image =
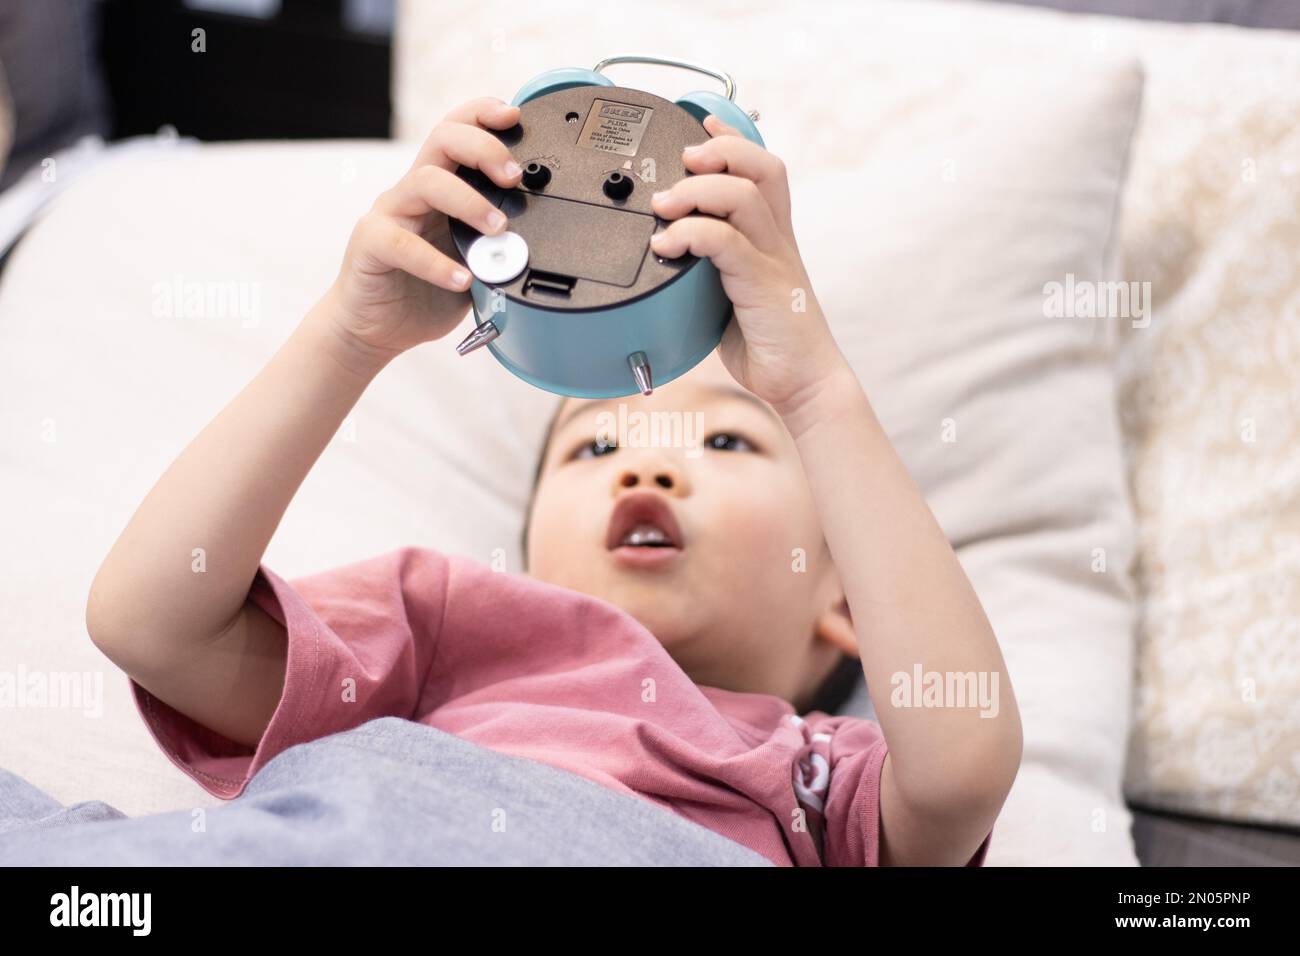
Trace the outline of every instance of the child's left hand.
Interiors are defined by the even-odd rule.
[[[692,173],[670,189],[656,194],[651,206],[662,219],[673,220],[651,244],[657,255],[673,259],[687,253],[709,258],[720,273],[725,292],[734,306],[735,320],[728,325],[719,347],[720,359],[739,383],[784,415],[796,407],[845,362],[812,289],[793,234],[789,188],[784,162],[712,114],[703,123],[713,139],[683,152],[685,167]],[[687,215],[697,211],[726,219]]]

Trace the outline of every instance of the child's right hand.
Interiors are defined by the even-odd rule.
[[[385,361],[420,343],[444,336],[460,322],[471,307],[469,270],[456,259],[448,216],[464,221],[485,234],[498,234],[507,228],[506,218],[481,193],[454,173],[458,165],[479,169],[503,189],[515,187],[522,173],[504,144],[489,129],[505,130],[518,123],[519,109],[491,96],[470,100],[449,112],[428,136],[408,173],[391,189],[382,194],[353,230],[339,275],[327,294],[343,340],[354,345],[366,359]]]

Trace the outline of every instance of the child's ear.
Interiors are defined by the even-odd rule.
[[[827,640],[839,650],[850,656],[857,657],[860,653],[847,599],[842,595],[818,617],[817,632],[822,639]]]

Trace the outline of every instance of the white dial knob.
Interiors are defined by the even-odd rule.
[[[508,231],[498,235],[482,236],[471,244],[467,253],[467,265],[476,278],[486,284],[498,284],[506,282],[518,276],[527,266],[529,253],[526,241],[516,233]]]

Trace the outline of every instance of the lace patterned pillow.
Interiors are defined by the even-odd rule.
[[[1205,28],[1165,28],[1158,38],[1184,41],[1145,46],[1147,111],[1134,148],[1122,237],[1126,276],[1152,282],[1154,307],[1149,328],[1129,328],[1121,355],[1121,412],[1139,528],[1138,579],[1141,594],[1136,707],[1125,792],[1135,803],[1229,819],[1300,825],[1300,125],[1300,36]]]

